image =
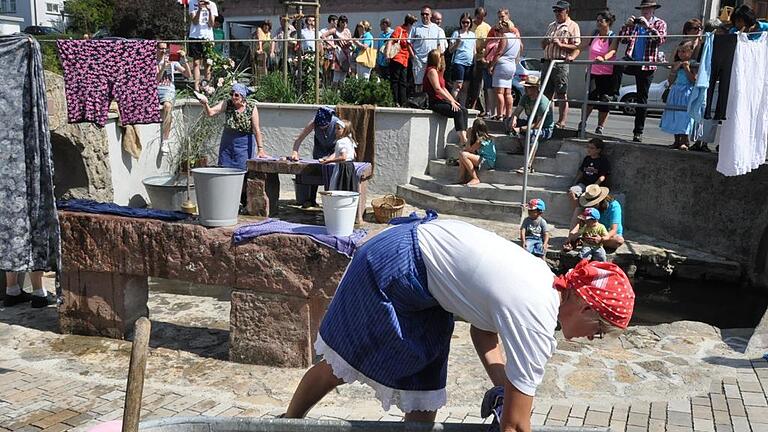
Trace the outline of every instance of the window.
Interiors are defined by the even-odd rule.
[[[16,0],[0,0],[0,13],[16,13]]]
[[[48,13],[53,13],[58,14],[59,12],[59,5],[55,3],[46,3],[46,8]]]

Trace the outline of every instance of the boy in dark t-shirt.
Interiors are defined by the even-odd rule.
[[[602,150],[604,146],[604,142],[598,138],[592,138],[587,145],[587,155],[582,162],[577,175],[573,182],[574,186],[569,189],[569,195],[574,206],[574,208],[578,206],[578,198],[585,190],[587,185],[596,184],[602,186],[606,186],[611,170],[609,161],[602,154]]]

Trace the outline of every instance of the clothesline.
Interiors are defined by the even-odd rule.
[[[217,43],[240,42],[283,42],[287,41],[291,42],[304,41],[329,41],[325,39],[292,38],[288,39],[282,38],[273,38],[268,40],[250,39],[219,39],[215,40],[183,39],[171,39],[167,40],[159,39],[155,41],[159,42],[179,44],[184,43]],[[660,36],[652,35],[636,35],[628,36],[610,35],[606,36],[594,35],[581,35],[582,39],[606,38],[613,39],[644,38],[657,38]],[[471,37],[461,38],[465,40],[481,39],[486,40],[497,40],[506,39],[503,37],[487,37],[483,38]],[[524,40],[528,39],[539,40],[549,39],[545,36],[521,36],[517,37]],[[691,35],[667,35],[663,37],[666,39],[687,38],[691,38]],[[376,37],[367,40],[380,41],[390,40],[390,38],[385,38]],[[441,37],[433,38],[425,37],[419,40],[439,40],[444,39]],[[56,42],[56,40],[47,40],[39,40],[40,43],[45,43]],[[763,32],[752,32],[744,34],[751,35],[759,34]],[[447,35],[445,39],[451,39]],[[339,40],[331,40],[331,42],[335,42]],[[95,39],[98,40],[106,40],[104,39]],[[698,36],[703,37],[704,35]]]

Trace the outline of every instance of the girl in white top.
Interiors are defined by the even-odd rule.
[[[355,149],[357,146],[352,128],[351,122],[347,120],[340,120],[337,124],[335,150],[334,155],[323,158],[319,158],[319,162],[323,164],[337,162],[354,161],[356,156]]]

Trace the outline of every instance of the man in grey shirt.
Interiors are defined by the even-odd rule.
[[[427,59],[429,52],[438,47],[441,34],[444,39],[445,35],[439,27],[431,21],[432,15],[432,9],[428,6],[424,6],[421,10],[421,21],[412,27],[409,37],[413,51],[413,63],[412,61],[414,81],[417,93],[422,91],[422,85],[426,67]]]

